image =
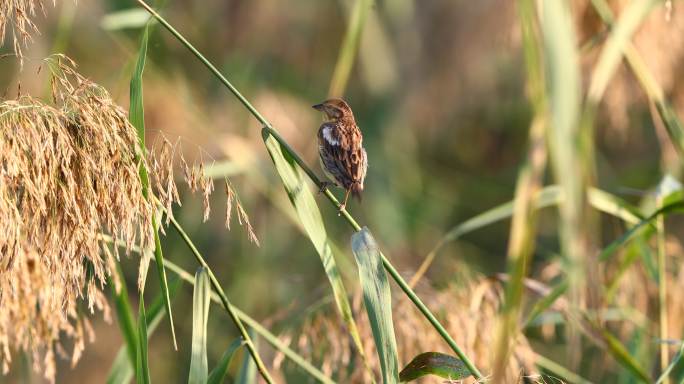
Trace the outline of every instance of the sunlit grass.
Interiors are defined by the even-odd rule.
[[[550,382],[556,378],[569,382],[682,382],[684,372],[679,314],[684,306],[678,295],[684,281],[678,240],[667,219],[684,211],[681,186],[642,195],[638,204],[624,201],[605,178],[598,140],[604,100],[623,61],[628,65],[674,147],[684,154],[684,129],[672,103],[631,40],[649,14],[664,2],[653,0],[634,0],[615,17],[605,1],[590,2],[607,27],[581,48],[573,9],[565,4],[518,0],[517,26],[521,31],[528,105],[526,149],[507,201],[445,230],[407,283],[403,254],[383,255],[378,243],[389,249],[379,234],[397,223],[378,217],[373,239],[356,214],[341,208],[334,191],[326,189],[317,197],[321,181],[297,146],[271,124],[269,113],[234,85],[231,72],[214,64],[179,32],[190,27],[168,21],[142,1],[138,1],[152,16],[196,58],[257,122],[265,148],[249,147],[255,158],[268,154],[272,162],[212,167],[201,155],[197,164],[188,164],[178,143],[161,136],[153,144],[145,143],[145,106],[142,95],[148,31],[143,32],[131,83],[129,117],[113,103],[104,89],[88,81],[69,66],[59,66],[53,104],[26,96],[3,102],[0,115],[0,182],[0,209],[0,268],[13,273],[0,275],[0,338],[6,370],[14,349],[33,354],[33,361],[42,359],[45,377],[55,378],[54,352],[61,331],[75,342],[71,359],[75,362],[83,352],[89,319],[79,313],[80,298],[107,314],[104,284],[108,284],[124,342],[110,371],[108,382],[152,382],[154,364],[178,364],[189,368],[189,382],[220,382],[229,377],[239,380],[340,382],[400,382],[431,374],[471,382]],[[254,189],[304,235],[311,258],[327,281],[323,300],[280,308],[272,318],[256,321],[233,304],[262,299],[251,292],[230,289],[220,271],[176,215],[181,198],[176,182],[182,173],[190,191],[201,194],[202,210],[188,213],[207,222],[215,179],[224,179],[227,227],[233,214],[245,230],[251,247],[261,245],[283,259],[289,258],[266,237],[260,241],[227,173],[241,175],[258,172],[274,175]],[[388,19],[409,11],[390,4],[378,11],[366,0],[355,0],[341,38],[329,90],[338,97],[347,90],[369,12],[393,12]],[[506,249],[507,264],[497,266],[495,276],[483,276],[446,252],[449,245],[499,222],[509,225],[507,238],[484,237],[494,246]],[[177,291],[176,276],[194,285],[192,350],[181,347],[170,362],[157,361],[147,342],[163,319],[172,336],[160,346],[177,350],[173,299]],[[141,257],[137,294],[127,289],[123,266],[132,260],[115,257],[121,247]],[[437,265],[456,269],[448,283],[435,288],[426,276]],[[442,204],[431,194],[418,197],[412,210],[429,211]],[[164,236],[168,229],[185,246],[171,254],[185,257],[178,264],[167,259],[172,240]],[[580,64],[593,48],[601,50],[584,83]],[[148,262],[155,262],[157,298],[149,300]],[[216,337],[208,322],[223,315],[227,332]],[[8,327],[23,325],[38,318],[38,328],[23,334]],[[68,298],[66,305],[40,299],[45,291]],[[242,269],[231,274],[249,281],[258,272]],[[345,223],[354,234],[334,232],[333,222]],[[364,214],[384,202],[371,198],[363,207]],[[214,342],[224,355],[215,362],[209,352]],[[338,265],[343,263],[352,272],[344,282]],[[81,157],[65,156],[66,148],[76,148]],[[199,266],[195,276],[179,264]],[[0,22],[13,14],[0,7]],[[36,28],[26,18],[27,36]],[[432,224],[417,220],[413,230]],[[285,273],[273,272],[277,279],[288,279]],[[351,251],[337,245],[351,242]],[[480,206],[490,202],[465,201]],[[210,313],[210,301],[219,305]],[[407,155],[405,162],[419,161]]]

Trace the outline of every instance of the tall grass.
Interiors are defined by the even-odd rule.
[[[286,152],[293,162],[304,171],[319,189],[324,186],[322,182],[308,166],[276,131],[271,125],[233,85],[191,44],[161,16],[142,0],[138,0],[139,4],[145,8],[152,15],[201,61],[217,78],[224,85],[230,90],[241,103],[259,122],[263,124],[262,135],[266,137],[271,137],[278,142],[282,151]],[[380,253],[383,265],[391,276],[409,298],[418,308],[452,349],[464,362],[475,378],[481,379],[482,375],[472,362],[465,354],[431,312],[408,285],[386,257]],[[357,231],[362,229],[356,221],[340,203],[327,187],[324,192],[329,201],[337,208],[344,219]]]
[[[143,81],[149,35],[148,26],[142,32],[130,86],[130,115],[113,103],[105,90],[76,73],[73,64],[61,55],[47,62],[53,74],[53,103],[26,97],[0,103],[0,176],[9,181],[0,188],[0,249],[0,342],[3,365],[10,364],[9,348],[17,346],[43,361],[45,378],[55,380],[54,353],[62,331],[74,339],[73,362],[81,356],[87,320],[78,315],[78,297],[86,296],[91,310],[109,311],[101,287],[108,283],[124,343],[112,367],[108,383],[153,382],[148,341],[163,316],[167,318],[174,349],[178,349],[171,305],[176,287],[168,283],[167,272],[194,285],[192,351],[175,356],[189,360],[189,383],[224,381],[239,350],[245,347],[236,382],[277,382],[281,356],[294,363],[307,378],[328,384],[351,377],[368,382],[396,383],[434,374],[446,379],[485,382],[545,381],[546,374],[579,383],[618,380],[628,382],[683,382],[684,362],[677,320],[684,304],[677,296],[684,280],[670,253],[668,216],[684,212],[682,187],[660,188],[636,206],[597,186],[602,184],[596,135],[604,97],[624,58],[680,155],[684,154],[684,128],[669,99],[630,40],[649,14],[664,1],[634,0],[615,18],[605,0],[593,0],[590,4],[607,27],[581,50],[571,6],[566,2],[517,1],[517,8],[530,113],[525,158],[520,164],[511,201],[480,213],[449,230],[432,249],[408,283],[370,234],[327,188],[321,193],[352,231],[351,248],[359,275],[352,290],[343,281],[334,243],[312,190],[324,186],[316,173],[262,112],[235,85],[173,26],[143,0],[135,1],[191,52],[259,123],[264,146],[292,207],[280,206],[310,240],[326,275],[337,314],[336,321],[318,314],[326,324],[328,342],[354,351],[345,368],[362,374],[331,376],[331,357],[324,357],[321,369],[289,345],[290,339],[277,336],[234,305],[199,248],[175,216],[173,204],[180,202],[173,169],[181,167],[190,190],[203,194],[203,220],[208,218],[214,181],[207,175],[224,171],[187,164],[178,146],[165,139],[146,152]],[[422,278],[447,244],[510,217],[505,272],[485,279],[465,270],[462,290],[416,293]],[[352,6],[330,84],[331,96],[345,94],[372,2],[357,0]],[[12,1],[0,8],[0,35],[8,18],[14,18],[14,49],[17,55],[35,28],[30,19],[43,3]],[[208,357],[210,302],[217,303],[240,335],[235,340],[215,339],[225,353],[213,368]],[[199,268],[194,276],[164,257],[160,233],[172,227]],[[118,254],[121,247],[140,255],[136,314],[131,304]],[[225,178],[227,227],[234,209],[254,245],[259,243],[231,182]],[[583,54],[604,41],[585,90],[580,65]],[[154,260],[160,294],[148,305],[145,297],[148,266]],[[546,216],[554,212],[559,251],[548,251]],[[600,233],[605,217],[615,218],[621,234],[609,241]],[[254,335],[272,347],[276,355],[271,365]],[[359,285],[366,313],[349,298]],[[316,336],[303,330],[299,345],[316,344]],[[40,295],[41,288],[66,297],[64,302]],[[421,338],[419,352],[409,347],[408,335]],[[544,342],[553,339],[563,352],[554,353]],[[592,359],[611,368],[597,370]],[[656,306],[657,318],[649,318],[651,307]],[[45,316],[48,309],[58,315],[52,318]],[[393,296],[389,280],[398,287]],[[110,183],[97,182],[103,174]]]

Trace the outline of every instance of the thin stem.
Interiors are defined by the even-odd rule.
[[[661,340],[660,345],[660,362],[661,372],[665,372],[669,363],[669,346],[666,341],[668,338],[668,321],[667,298],[666,258],[665,243],[665,235],[664,216],[659,216],[656,221],[657,237],[658,273],[659,309],[659,334]],[[657,202],[660,209],[663,205],[663,198],[659,197]],[[666,376],[663,383],[668,384],[669,380]]]
[[[534,202],[535,197],[542,188],[543,178],[545,172],[548,154],[546,142],[547,132],[547,116],[543,61],[540,50],[540,37],[535,33],[537,29],[535,7],[533,0],[518,0],[517,8],[523,37],[523,43],[527,72],[527,85],[530,90],[530,102],[534,110],[534,116],[530,124],[528,151],[527,158],[518,175],[513,206],[507,255],[508,259],[508,269],[510,278],[505,284],[505,301],[499,316],[494,348],[494,355],[492,369],[493,374],[492,382],[505,382],[505,372],[510,356],[510,351],[514,348],[520,328],[520,316],[524,293],[524,283],[535,248],[535,238],[537,223],[537,212]]]
[[[214,74],[253,115],[258,121],[267,126],[271,125],[246,99],[221,73],[213,64],[209,61],[171,25],[160,15],[155,10],[142,0],[137,0],[138,3],[144,8],[187,48]]]
[[[664,383],[665,380],[667,380],[670,374],[674,368],[679,362],[679,360],[682,358],[682,354],[684,354],[684,342],[680,344],[680,348],[677,354],[673,359],[672,361],[662,373],[660,377],[658,379],[655,384],[660,384]]]
[[[561,365],[552,360],[547,358],[540,354],[535,354],[535,361],[536,365],[542,368],[552,372],[561,376],[566,379],[570,382],[577,384],[592,384],[592,382],[584,378],[573,372]]]
[[[270,384],[274,382],[260,357],[256,348],[240,318],[233,307],[228,300],[223,290],[213,272],[197,249],[192,241],[184,230],[173,216],[168,216],[174,228],[182,238],[197,260],[200,265],[206,268],[213,288],[218,295],[223,306],[240,332],[245,344],[251,355],[261,375],[266,382]]]
[[[367,19],[369,11],[372,6],[372,1],[368,0],[356,0],[350,14],[350,19],[348,23],[347,28],[333,73],[329,91],[329,97],[338,97],[343,95],[347,84],[360,43],[363,29]]]
[[[277,350],[282,353],[292,361],[313,377],[325,384],[334,384],[334,381],[328,377],[316,367],[311,364],[281,341],[272,333],[236,306],[231,306],[240,319],[261,336]],[[168,259],[163,259],[164,266],[182,279],[194,286],[194,276]],[[100,234],[99,240],[111,244],[118,247],[125,248],[127,244],[120,240],[115,241],[111,236],[104,234]],[[211,299],[218,304],[222,304],[221,300],[216,292],[211,291]],[[130,250],[141,254],[144,252],[139,246],[133,245]],[[154,258],[150,260],[157,262]]]
[[[292,361],[297,364],[314,378],[325,384],[334,384],[334,381],[328,377],[322,372],[307,361],[301,356],[291,349],[281,341],[277,337],[256,321],[238,308],[233,306],[233,309],[240,319],[250,327],[258,334],[262,337],[276,349],[281,352]],[[194,279],[192,275],[167,259],[163,261],[167,268],[178,275],[179,277],[194,286]],[[211,298],[216,303],[223,304],[216,292],[212,291]]]
[[[289,154],[304,171],[315,185],[320,188],[323,184],[313,171],[278,133],[273,127],[239,91],[205,57],[161,16],[142,0],[136,0],[142,6],[187,48],[218,78],[243,105],[279,143],[284,150]],[[438,332],[471,372],[476,379],[484,379],[482,374],[460,348],[436,318],[409,286],[392,265],[388,259],[381,253],[382,261],[385,268],[402,290],[416,306]],[[345,209],[341,209],[341,204],[327,187],[323,193],[333,205],[339,210],[341,215],[356,232],[362,229],[357,222]]]

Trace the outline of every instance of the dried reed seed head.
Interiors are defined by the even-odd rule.
[[[11,361],[10,347],[22,349],[32,354],[36,370],[42,371],[47,379],[54,380],[54,351],[61,348],[58,335],[62,332],[75,341],[71,362],[76,363],[83,349],[83,321],[80,308],[85,302],[90,312],[103,311],[106,318],[110,315],[102,288],[114,265],[112,253],[99,251],[104,245],[99,241],[102,231],[109,233],[115,241],[124,243],[129,249],[136,243],[147,249],[152,245],[151,205],[143,197],[138,167],[144,158],[141,154],[135,128],[128,122],[125,111],[115,104],[104,89],[78,74],[73,63],[63,56],[57,56],[47,61],[53,75],[53,106],[26,96],[0,103],[0,232],[0,268],[0,342],[2,367],[6,372]]]
[[[152,165],[150,174],[156,195],[166,211],[166,224],[168,225],[173,215],[172,207],[174,203],[181,205],[179,194],[174,178],[174,166],[173,162],[178,142],[171,144],[164,136],[160,148],[155,144],[150,161]],[[181,162],[187,166],[181,154]]]
[[[31,39],[32,34],[38,33],[38,29],[31,19],[38,13],[45,13],[44,4],[44,0],[2,0],[0,3],[0,46],[2,46],[7,31],[11,30],[13,41],[13,47],[16,55],[21,58],[22,56],[22,47],[25,47]]]
[[[233,189],[226,178],[224,187],[227,201],[226,206],[225,225],[228,230],[230,230],[230,224],[232,213],[232,209],[233,203],[235,199],[235,195]]]
[[[503,290],[501,284],[490,279],[481,278],[457,287],[452,286],[444,290],[421,292],[420,296],[424,298],[428,306],[436,308],[451,308],[440,319],[447,331],[470,358],[477,362],[479,368],[486,372],[492,369],[488,365],[495,334],[495,324],[503,299]],[[313,361],[321,361],[322,368],[337,378],[339,382],[360,383],[371,382],[344,324],[335,311],[321,311],[306,318],[301,327],[284,336],[289,340],[294,340],[299,352]],[[420,353],[427,351],[438,351],[453,355],[453,351],[446,349],[441,338],[418,311],[406,299],[393,304],[394,327],[400,362],[407,362]],[[518,378],[536,374],[534,353],[524,335],[520,334],[513,349],[506,370],[506,382],[524,382]],[[379,361],[371,356],[376,355],[371,328],[362,306],[361,295],[357,292],[352,304],[360,335],[372,368],[377,376],[380,371]],[[462,382],[475,383],[475,379],[470,378]],[[282,357],[276,353],[274,363]],[[357,368],[349,372],[350,366]]]
[[[175,167],[180,166],[183,177],[190,191],[194,193],[201,192],[203,200],[203,221],[207,221],[210,214],[210,197],[215,188],[213,179],[206,174],[205,165],[201,158],[198,162],[189,165],[184,156],[179,139],[173,143],[161,134],[152,147],[150,156],[151,170],[150,175],[157,195],[161,205],[165,207],[167,220],[167,226],[173,213],[172,208],[174,204],[181,204],[180,198],[175,180],[176,176],[174,172]],[[226,196],[226,218],[225,225],[229,230],[234,204],[236,208],[239,224],[247,230],[248,239],[259,247],[260,244],[249,218],[237,194],[228,179],[224,177],[224,185]]]

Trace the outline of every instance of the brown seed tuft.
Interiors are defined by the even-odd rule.
[[[500,283],[486,278],[479,278],[457,287],[453,285],[438,291],[427,288],[420,295],[429,307],[450,309],[440,315],[440,320],[448,332],[464,350],[467,355],[476,362],[483,371],[489,371],[488,363],[494,335],[492,331],[498,313],[501,309],[503,290]],[[320,361],[325,372],[337,377],[340,382],[366,383],[371,381],[351,338],[341,319],[334,311],[323,310],[305,318],[301,327],[282,336],[281,340],[295,340],[298,352],[313,361]],[[393,303],[394,325],[400,361],[407,362],[420,353],[427,351],[437,351],[453,355],[441,338],[407,299]],[[525,336],[521,334],[513,351],[506,372],[507,383],[526,382],[517,378],[523,373],[526,377],[536,373],[534,362],[535,356]],[[373,337],[371,328],[362,306],[361,293],[357,292],[352,303],[354,314],[367,356],[375,356]],[[380,370],[377,359],[370,359],[371,367],[378,377]],[[283,358],[277,353],[273,362],[274,367]],[[476,383],[472,377],[463,383]],[[358,369],[349,370],[350,365]]]
[[[2,0],[0,3],[0,47],[3,42],[8,29],[12,32],[13,40],[13,47],[16,55],[21,58],[22,56],[22,47],[24,47],[31,41],[33,33],[38,33],[38,29],[31,19],[38,13],[45,13],[44,4],[44,0]]]
[[[166,225],[168,225],[172,211],[172,205],[175,203],[180,205],[180,200],[175,180],[174,169],[177,155],[182,174],[189,190],[193,193],[201,192],[203,200],[203,221],[207,221],[210,214],[210,196],[214,190],[214,181],[207,173],[202,159],[189,165],[184,156],[179,139],[172,143],[161,134],[158,144],[153,145],[150,161],[152,165],[151,174],[156,193],[160,202],[165,208],[167,215]],[[244,209],[238,196],[228,179],[224,177],[224,184],[226,196],[226,217],[225,226],[230,229],[233,205],[235,205],[240,225],[245,227],[249,240],[259,247],[259,241],[251,224],[249,217]]]
[[[230,223],[232,214],[232,210],[233,204],[235,200],[235,194],[228,180],[226,178],[225,183],[225,191],[227,200],[226,205],[226,214],[225,225],[228,230],[230,230]]]
[[[79,358],[85,345],[81,302],[85,302],[90,312],[100,311],[109,319],[109,309],[102,289],[108,276],[113,274],[113,254],[99,251],[107,247],[100,241],[102,232],[109,233],[115,241],[124,243],[129,250],[136,243],[147,249],[152,245],[151,219],[152,207],[143,196],[138,168],[142,158],[135,129],[128,121],[126,112],[114,103],[106,91],[77,73],[73,62],[63,56],[55,56],[45,61],[52,74],[53,103],[49,104],[28,96],[0,102],[0,234],[0,345],[0,361],[6,373],[11,361],[11,349],[21,349],[32,355],[35,369],[54,382],[55,368],[54,355],[60,350],[59,337],[61,332],[74,341],[71,359],[74,365]]]

